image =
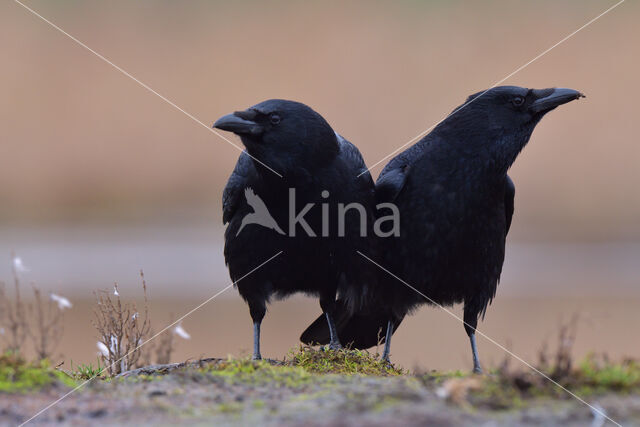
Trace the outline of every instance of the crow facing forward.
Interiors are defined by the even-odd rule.
[[[373,226],[374,183],[357,148],[336,133],[320,115],[304,104],[283,100],[267,100],[248,109],[223,116],[213,126],[239,135],[246,149],[240,156],[223,193],[223,221],[226,225],[224,253],[231,277],[248,306],[254,325],[254,359],[260,359],[260,325],[266,311],[266,304],[273,297],[284,297],[297,292],[318,296],[330,337],[330,348],[341,348],[333,317],[337,293],[346,306],[358,307],[362,297],[375,278],[375,272],[356,252],[370,252],[370,231]],[[281,255],[257,269],[254,268],[281,251]],[[350,204],[357,207],[345,213],[339,209]]]

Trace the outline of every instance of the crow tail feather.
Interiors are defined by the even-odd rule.
[[[338,299],[336,303],[335,321],[340,341],[344,346],[355,349],[366,349],[384,343],[389,315],[382,310],[378,312],[370,311],[352,313],[346,300]],[[328,344],[330,340],[328,325],[323,313],[301,334],[300,341],[308,345]],[[394,324],[394,333],[404,317],[404,315],[392,315],[392,320]]]

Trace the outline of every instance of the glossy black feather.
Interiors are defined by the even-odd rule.
[[[224,254],[231,278],[236,283],[240,294],[248,304],[254,321],[260,323],[268,301],[273,297],[281,298],[297,292],[318,296],[324,311],[331,310],[338,293],[345,303],[343,307],[359,308],[376,276],[373,268],[357,255],[357,251],[372,251],[371,232],[374,219],[374,183],[357,148],[334,132],[327,122],[308,106],[291,101],[271,100],[234,114],[252,124],[252,132],[260,128],[260,134],[239,134],[247,150],[241,154],[223,192],[223,221],[226,225]],[[254,212],[244,196],[247,188],[263,201],[269,212],[284,234],[256,224],[241,225],[244,217]],[[339,233],[338,204],[360,204],[365,208],[364,235],[360,233],[361,217],[355,212],[348,212],[345,217],[344,236]],[[303,217],[315,236],[311,236],[299,225],[290,230],[290,205],[291,191],[295,191],[294,214],[300,213],[308,203],[313,205]],[[254,268],[281,251],[281,255],[250,274]],[[255,160],[260,161],[279,173],[281,178]],[[277,124],[271,117],[278,114]],[[325,216],[328,221],[325,231]]]
[[[382,317],[396,322],[421,304],[450,305],[463,302],[465,329],[470,336],[475,330],[479,316],[483,314],[495,296],[505,255],[505,240],[511,224],[514,211],[515,186],[508,176],[507,171],[530,137],[536,125],[544,114],[561,104],[583,96],[576,91],[547,89],[537,90],[515,87],[499,87],[469,98],[473,102],[453,113],[420,141],[391,160],[382,171],[376,183],[376,202],[394,202],[400,211],[400,236],[381,239],[380,258],[371,257],[401,280],[381,271],[376,289],[369,305],[354,315],[344,315],[338,332],[345,336],[345,329],[365,348],[374,344],[372,337],[378,336]],[[326,334],[317,321],[302,335],[303,341],[324,343]],[[416,289],[406,286],[402,280]]]

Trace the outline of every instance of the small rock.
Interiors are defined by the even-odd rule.
[[[99,408],[101,409],[94,410],[89,412],[88,416],[91,418],[99,418],[104,416],[107,414],[107,410],[104,408]]]

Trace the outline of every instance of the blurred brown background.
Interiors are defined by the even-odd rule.
[[[138,295],[137,268],[144,268],[158,307],[158,327],[171,310],[176,316],[229,283],[222,259],[221,192],[238,156],[237,150],[13,2],[0,4],[0,118],[0,249],[8,258],[0,267],[0,279],[10,280],[9,253],[15,249],[30,270],[23,278],[78,302],[68,317],[79,331],[65,336],[65,355],[84,360],[95,352],[87,305],[94,289],[119,281],[125,294]],[[370,165],[438,121],[475,91],[486,89],[615,3],[607,1],[506,1],[290,2],[51,1],[31,0],[29,6],[208,125],[223,114],[275,97],[299,100],[319,111],[337,131],[357,145]],[[556,110],[542,121],[511,172],[517,187],[516,208],[503,280],[483,328],[502,342],[510,340],[530,357],[559,320],[577,310],[590,324],[583,327],[578,349],[640,356],[623,327],[640,319],[635,308],[640,300],[640,194],[638,190],[640,145],[636,136],[639,90],[640,4],[628,1],[503,83],[532,87],[564,86],[582,90],[588,98]],[[400,330],[395,351],[400,362],[433,367],[467,367],[467,343],[462,327],[434,308],[424,308]],[[250,347],[249,313],[233,290],[183,325],[195,335],[177,356],[218,355]],[[281,356],[318,309],[314,302],[299,298],[276,305],[265,322],[265,355]],[[446,330],[451,342],[434,349],[428,343]],[[502,354],[484,342],[480,351],[498,360]],[[372,170],[375,178],[385,162]],[[543,318],[546,326],[534,327]]]

